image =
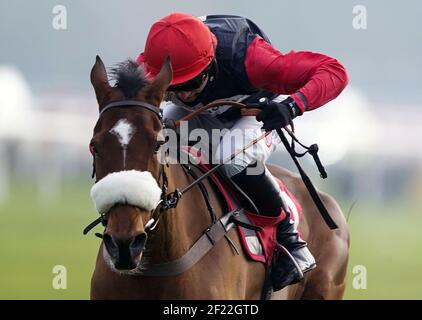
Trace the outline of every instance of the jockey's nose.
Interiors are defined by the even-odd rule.
[[[109,234],[108,233],[104,234],[103,241],[106,249],[116,269],[121,270],[131,270],[135,269],[139,261],[142,252],[145,246],[147,236],[145,232],[143,232],[133,237],[128,239],[122,239],[118,237],[115,237]]]
[[[177,95],[183,102],[191,102],[195,100],[198,95],[198,93],[194,91],[180,91],[182,92],[178,92]]]

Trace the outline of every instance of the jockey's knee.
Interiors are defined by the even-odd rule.
[[[242,172],[249,176],[255,176],[262,175],[266,171],[265,166],[265,164],[260,162],[249,163],[245,162],[246,163],[242,163],[236,162],[238,163],[234,163],[228,164],[223,166],[222,171],[225,175],[231,178],[232,177]]]
[[[248,169],[247,175],[261,175],[265,170],[265,163],[271,153],[269,149],[262,140],[250,146],[242,152],[242,148],[248,144],[252,140],[248,139],[231,139],[227,136],[224,136],[222,140],[218,145],[213,155],[215,164],[224,163],[225,161],[224,172],[227,176],[231,177],[241,172],[245,169]],[[231,156],[236,152],[240,152],[235,158],[230,160]]]
[[[227,176],[231,178],[232,177],[238,174],[244,170],[247,166],[248,165],[234,164],[226,164],[228,165],[224,165],[220,171]]]
[[[250,164],[254,162],[253,158],[244,154],[240,154],[233,159],[230,160],[230,158],[235,151],[234,148],[229,148],[225,143],[220,143],[217,147],[215,153],[214,151],[213,160],[215,165],[222,164],[220,163],[225,163],[220,170],[224,174],[229,177],[231,177],[241,172],[247,168]]]
[[[259,175],[265,172],[265,165],[263,162],[257,161],[255,157],[247,154],[240,154],[232,160],[228,160],[232,154],[227,154],[222,152],[218,152],[214,154],[214,164],[217,165],[226,162],[219,171],[230,178],[246,170],[246,175]],[[218,147],[217,151],[221,151]]]

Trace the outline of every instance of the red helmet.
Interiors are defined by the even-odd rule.
[[[191,15],[183,13],[173,13],[153,23],[147,38],[144,52],[140,54],[137,60],[137,64],[143,64],[147,74],[154,78],[158,73],[167,56],[169,56],[172,64],[173,74],[173,78],[171,85],[179,84],[192,79],[207,67],[215,56],[214,49],[217,41],[214,35],[200,19]]]

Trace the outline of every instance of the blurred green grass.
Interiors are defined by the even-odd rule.
[[[377,206],[373,204],[364,206],[358,204],[352,212],[349,222],[349,227],[351,231],[351,249],[348,272],[348,284],[345,299],[422,299],[422,258],[420,254],[420,249],[422,245],[422,211],[420,207],[415,205],[382,204]],[[353,288],[353,267],[363,265],[367,271],[367,290],[357,290]]]
[[[40,201],[35,189],[28,187],[15,187],[8,202],[0,208],[0,299],[89,299],[90,277],[94,266],[97,250],[100,240],[91,233],[86,236],[82,236],[82,229],[90,222],[98,217],[89,197],[89,184],[76,184],[65,187],[61,192],[61,197],[51,201],[44,199]],[[54,275],[53,270],[54,265],[64,265],[67,270],[67,290],[54,290],[52,284]]]
[[[100,240],[93,236],[93,231],[87,236],[82,236],[82,228],[98,216],[89,198],[89,184],[75,184],[64,187],[61,196],[53,201],[40,201],[35,190],[29,186],[15,187],[8,202],[0,206],[0,299],[88,299],[90,281]],[[422,219],[419,208],[414,208],[386,205],[362,205],[358,203],[353,210],[349,220],[351,232],[351,252],[350,256],[346,299],[422,299],[422,260],[418,250],[422,244],[422,233],[420,229]],[[54,276],[52,268],[56,265],[64,265],[67,270],[67,290],[54,290],[52,284]],[[367,289],[358,290],[353,288],[353,266],[363,265],[367,271]]]

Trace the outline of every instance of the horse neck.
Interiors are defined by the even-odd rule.
[[[177,259],[186,253],[186,252],[200,236],[210,223],[210,219],[207,215],[207,209],[200,193],[194,188],[182,196],[176,208],[171,209],[164,213],[155,230],[150,236],[145,254],[150,257],[152,263],[160,263]],[[168,181],[168,188],[169,192],[173,192],[176,188],[181,189],[193,181],[189,178],[180,165],[175,164],[165,168]]]

